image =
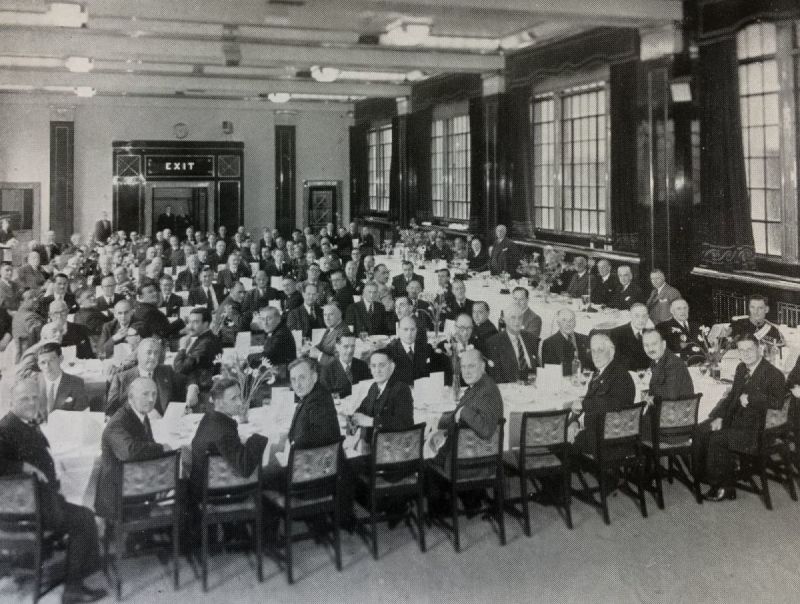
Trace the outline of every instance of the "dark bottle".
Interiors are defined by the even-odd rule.
[[[501,332],[505,332],[506,328],[506,323],[504,317],[504,312],[505,311],[501,310],[498,322],[498,330]]]

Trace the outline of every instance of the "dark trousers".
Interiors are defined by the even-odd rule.
[[[711,419],[698,425],[697,436],[694,445],[694,452],[696,461],[697,471],[704,472],[703,480],[712,487],[723,487],[730,488],[735,486],[736,455],[731,451],[733,449],[744,451],[748,450],[753,441],[752,432],[732,427],[724,427],[716,431],[711,431]]]
[[[68,503],[60,496],[56,496],[51,505],[43,506],[42,520],[44,528],[59,533],[65,533],[68,537],[68,544],[65,581],[67,585],[78,583],[100,569],[100,562],[98,546],[98,533],[94,513],[88,508]]]

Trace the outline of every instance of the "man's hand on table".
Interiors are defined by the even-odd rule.
[[[721,429],[722,425],[722,418],[717,418],[711,421],[711,430],[713,431],[717,431]]]
[[[373,418],[366,415],[362,413],[355,413],[353,416],[353,421],[357,426],[364,427],[373,427],[374,423]]]

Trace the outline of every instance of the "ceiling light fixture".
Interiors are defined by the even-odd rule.
[[[88,21],[88,11],[80,4],[61,2],[51,2],[47,4],[48,10],[44,12],[0,11],[0,24],[7,25],[27,26],[66,27],[78,28],[85,27]]]
[[[92,58],[73,56],[66,59],[65,64],[66,68],[71,72],[78,73],[88,73],[93,69],[94,65]]]
[[[336,81],[340,75],[340,71],[334,67],[322,67],[315,65],[310,68],[311,77],[316,81],[324,83],[328,83]]]
[[[268,100],[273,103],[285,103],[291,100],[292,96],[290,93],[280,92],[270,93],[267,96]]]
[[[96,89],[92,87],[84,86],[79,86],[74,89],[76,96],[83,98],[90,98],[96,95]]]

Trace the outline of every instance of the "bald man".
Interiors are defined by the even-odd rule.
[[[558,331],[542,342],[542,365],[555,364],[562,365],[563,376],[568,376],[572,374],[572,362],[577,357],[583,367],[593,367],[589,353],[589,338],[585,335],[576,332],[576,316],[572,310],[564,308],[559,310],[556,316]]]
[[[432,347],[426,341],[420,342],[417,337],[418,332],[417,321],[411,315],[401,318],[397,325],[397,332],[398,338],[392,341],[385,349],[395,365],[394,373],[397,380],[404,382],[410,386],[414,385],[415,380],[429,376],[431,371],[431,359],[433,352]]]

